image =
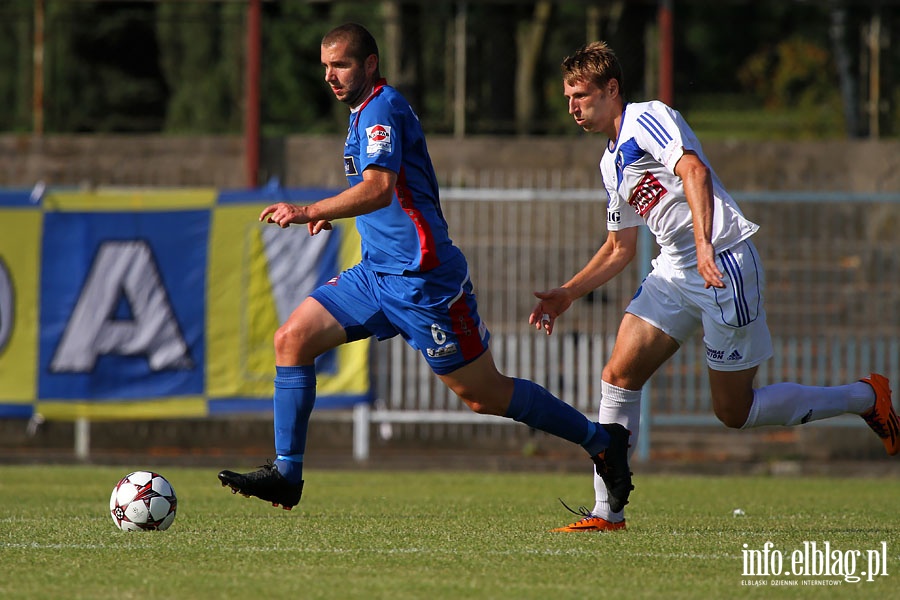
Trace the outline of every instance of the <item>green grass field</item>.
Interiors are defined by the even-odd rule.
[[[129,469],[85,466],[0,466],[0,598],[37,600],[47,598],[288,599],[440,599],[487,598],[534,599],[810,597],[896,597],[900,565],[900,524],[897,517],[898,479],[636,476],[627,532],[567,534],[547,531],[572,520],[556,500],[560,496],[571,505],[593,502],[588,475],[451,472],[308,471],[303,501],[291,512],[239,496],[219,486],[214,469],[158,468],[172,483],[179,497],[178,516],[166,532],[120,532],[107,514],[110,489]],[[886,548],[888,575],[851,584],[838,577],[744,577],[743,549],[762,550],[767,541],[784,556],[784,570],[789,569],[791,553],[810,541],[843,557],[862,551],[854,572],[866,571],[866,551]],[[839,586],[770,587],[789,580],[842,581]],[[765,589],[746,585],[747,581],[766,582]]]

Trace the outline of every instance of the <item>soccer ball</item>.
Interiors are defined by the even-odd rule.
[[[127,475],[119,481],[113,489],[110,499],[110,512],[114,523],[119,529],[133,531],[166,530],[175,519],[177,504],[176,494],[168,480],[158,473],[143,471],[136,471]]]

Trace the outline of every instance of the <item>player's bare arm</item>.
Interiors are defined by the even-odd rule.
[[[259,220],[276,224],[283,228],[296,224],[307,224],[311,235],[331,228],[330,222],[336,219],[353,217],[373,212],[389,205],[393,197],[393,190],[396,183],[397,174],[388,169],[376,166],[369,166],[363,173],[363,181],[332,197],[326,198],[312,204],[302,206],[281,202],[268,206],[260,213]]]
[[[534,293],[539,301],[529,317],[529,323],[537,329],[543,328],[549,336],[552,332],[555,321],[576,299],[605,284],[622,271],[633,259],[636,254],[638,233],[636,226],[621,230],[609,232],[606,240],[587,264],[580,271],[561,287]]]
[[[691,210],[697,255],[697,270],[706,283],[706,287],[724,288],[723,275],[715,262],[715,250],[711,242],[713,218],[713,191],[709,168],[693,151],[685,151],[675,168],[675,173],[682,179],[686,198]]]

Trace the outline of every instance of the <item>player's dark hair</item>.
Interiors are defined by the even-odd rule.
[[[624,80],[621,66],[615,54],[606,42],[598,41],[586,45],[564,59],[561,65],[564,82],[568,84],[573,84],[578,81],[591,81],[598,87],[602,87],[609,81],[614,79],[618,81],[620,93],[624,91]]]
[[[364,27],[356,23],[347,23],[334,28],[323,37],[321,44],[323,46],[329,46],[339,42],[346,42],[348,54],[355,60],[362,63],[371,55],[379,56],[379,51],[376,41],[370,32]]]

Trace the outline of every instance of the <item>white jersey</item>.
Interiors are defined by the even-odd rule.
[[[681,269],[695,265],[697,261],[691,209],[686,199],[682,180],[674,174],[675,165],[686,150],[693,151],[710,168],[714,198],[712,243],[717,253],[727,250],[757,231],[759,226],[745,218],[736,203],[727,192],[710,166],[695,135],[680,113],[659,101],[628,103],[624,108],[618,141],[610,141],[599,165],[608,197],[607,230],[615,231],[646,224],[654,235],[664,257],[675,267]]]

